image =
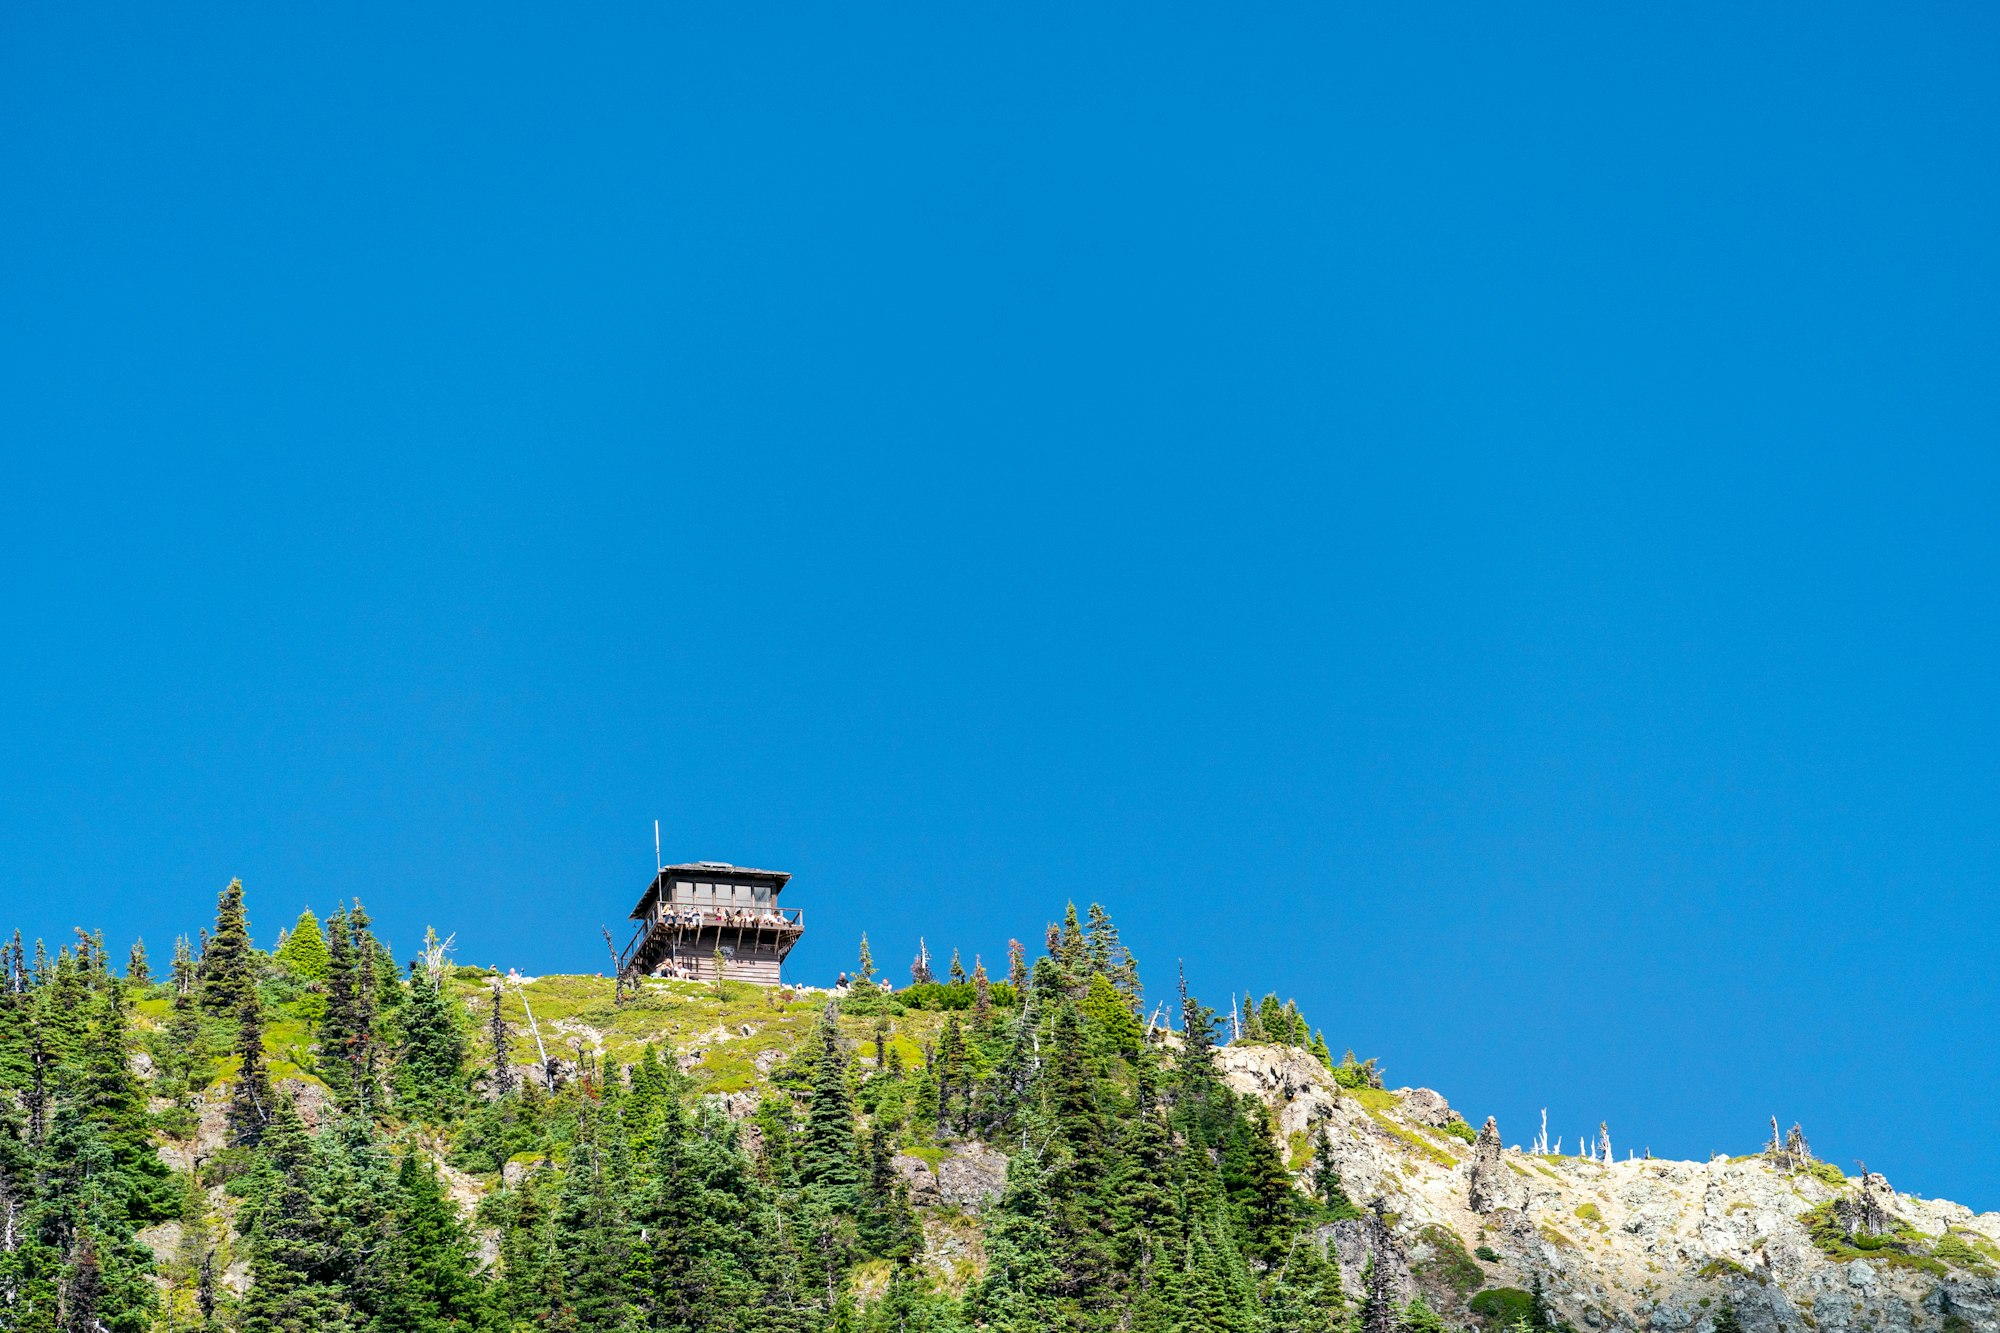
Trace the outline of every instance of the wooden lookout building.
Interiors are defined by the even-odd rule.
[[[661,868],[630,915],[639,925],[619,960],[624,975],[654,975],[714,981],[719,961],[726,979],[779,985],[781,964],[803,933],[802,912],[779,906],[778,899],[791,874],[706,861]]]

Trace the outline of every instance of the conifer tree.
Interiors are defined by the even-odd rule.
[[[514,1090],[514,1076],[509,1057],[509,1029],[502,1012],[502,988],[497,978],[492,988],[488,1024],[488,1035],[490,1055],[491,1087],[495,1097],[506,1097]],[[653,1058],[650,1046],[645,1053],[647,1059]]]
[[[1277,1043],[1286,1043],[1289,1038],[1290,1026],[1284,1014],[1283,1007],[1274,992],[1266,995],[1258,1006],[1257,1015],[1266,1040]]]
[[[1442,1317],[1430,1307],[1420,1293],[1404,1306],[1398,1314],[1396,1325],[1398,1333],[1454,1333]]]
[[[1027,988],[1028,974],[1025,947],[1019,940],[1010,938],[1008,942],[1009,968],[1008,981],[1018,1000],[1023,996]]]
[[[396,1091],[400,1105],[435,1119],[449,1119],[461,1109],[465,1092],[465,1036],[458,1018],[463,1009],[445,991],[444,974],[412,962],[407,999],[402,1010],[403,1039],[396,1067]]]
[[[962,964],[961,957],[958,949],[954,947],[948,971],[948,980],[950,984],[955,985],[965,984],[967,978],[967,974]]]
[[[1363,1276],[1364,1293],[1356,1324],[1357,1333],[1396,1333],[1396,1313],[1391,1292],[1389,1267],[1380,1260],[1380,1249],[1372,1253],[1365,1266]]]
[[[193,952],[190,943],[185,935],[180,935],[176,938],[171,970],[171,982],[177,994],[185,995],[193,992],[195,981],[195,970]]]
[[[1067,904],[1064,919],[1059,928],[1052,929],[1050,954],[1065,988],[1073,990],[1080,987],[1089,970],[1084,934],[1074,903]]]
[[[364,1116],[372,1114],[377,1100],[377,1059],[376,1002],[378,975],[375,957],[376,945],[358,901],[351,910],[340,906],[329,919],[326,1012],[319,1031],[320,1073],[345,1113]]]
[[[1250,992],[1246,990],[1243,1003],[1241,1025],[1242,1039],[1247,1042],[1261,1043],[1268,1040],[1269,1036],[1262,1019],[1261,1011],[1251,998]]]
[[[490,1309],[487,1285],[478,1270],[476,1245],[444,1190],[435,1167],[414,1152],[404,1156],[396,1178],[396,1201],[388,1266],[392,1296],[375,1328],[402,1333],[445,1333],[482,1328]]]
[[[863,986],[872,983],[875,973],[875,965],[865,931],[861,937],[858,960],[854,979],[856,986]]]
[[[625,1204],[633,1197],[622,1137],[608,1131],[599,1111],[586,1109],[565,1170],[555,1222],[556,1253],[568,1306],[558,1313],[557,1324],[571,1323],[579,1330],[619,1329],[635,1316],[641,1261],[637,1231],[625,1213]]]
[[[835,1005],[830,1002],[823,1008],[817,1038],[819,1048],[808,1095],[806,1124],[799,1148],[798,1174],[803,1185],[819,1193],[827,1206],[852,1208],[859,1180],[855,1156],[853,1115],[847,1085],[845,1053],[842,1048]]]
[[[1349,1311],[1338,1264],[1326,1252],[1317,1236],[1309,1231],[1296,1237],[1272,1278],[1268,1306],[1271,1333],[1344,1333],[1349,1324]]]
[[[274,1101],[263,1056],[263,1025],[261,1007],[253,990],[242,1003],[238,1013],[239,1026],[236,1050],[240,1064],[229,1107],[228,1120],[232,1142],[245,1145],[256,1145],[274,1114]]]
[[[983,1034],[990,1028],[992,1013],[991,983],[982,963],[976,954],[972,978],[974,993],[973,1011],[975,1028]]]
[[[219,896],[214,935],[208,940],[203,956],[202,992],[204,1009],[212,1015],[231,1016],[240,1014],[247,995],[254,995],[256,977],[241,880],[233,878]]]
[[[878,1124],[870,1128],[867,1138],[868,1171],[864,1181],[857,1237],[862,1250],[873,1257],[899,1260],[912,1258],[921,1249],[922,1233],[909,1201],[907,1187],[897,1175],[893,1166],[894,1146]]]
[[[275,955],[276,961],[301,980],[312,982],[326,981],[330,961],[326,938],[319,921],[307,908],[302,912]]]
[[[151,975],[144,943],[142,938],[135,938],[126,966],[126,979],[134,984],[142,987],[151,984]]]

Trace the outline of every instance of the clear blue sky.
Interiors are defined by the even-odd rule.
[[[2000,495],[2000,22],[1988,6],[1125,7],[483,6],[12,7],[0,24],[0,573],[0,917],[55,940],[81,922],[164,949],[242,875],[259,935],[358,893],[406,955],[433,922],[474,962],[590,971],[650,872],[655,816],[670,854],[789,868],[810,929],[790,971],[830,981],[864,930],[899,971],[918,939],[995,959],[1075,899],[1108,904],[1164,996],[1178,958],[1217,1007],[1247,985],[1295,996],[1329,1035],[1525,1141],[1540,1106],[1567,1140],[1607,1119],[1619,1149],[1750,1151],[1772,1113],[1910,1189],[2000,1208],[1994,522]]]

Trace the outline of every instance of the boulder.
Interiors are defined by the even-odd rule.
[[[917,1206],[936,1205],[940,1199],[938,1176],[926,1159],[907,1154],[898,1154],[892,1160],[891,1167],[908,1188],[910,1202]]]
[[[1427,1088],[1402,1089],[1400,1096],[1399,1112],[1407,1121],[1440,1129],[1445,1128],[1462,1118],[1439,1093]]]

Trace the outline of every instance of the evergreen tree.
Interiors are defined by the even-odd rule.
[[[905,1261],[915,1256],[922,1247],[922,1232],[909,1201],[907,1187],[893,1167],[894,1146],[879,1125],[870,1128],[867,1140],[869,1166],[862,1192],[862,1206],[858,1216],[857,1239],[862,1251],[874,1257]]]
[[[982,963],[976,955],[972,978],[974,993],[973,1011],[975,1028],[983,1034],[990,1030],[992,1018],[992,1004],[991,983]]]
[[[1422,1296],[1418,1295],[1400,1309],[1397,1320],[1398,1333],[1454,1333],[1442,1317],[1429,1306]]]
[[[839,1031],[836,1006],[830,1002],[822,1010],[817,1039],[819,1047],[807,1100],[807,1115],[796,1168],[802,1185],[821,1194],[825,1206],[852,1211],[859,1181],[855,1150],[853,1115],[848,1088],[846,1060]]]
[[[1349,1311],[1338,1264],[1328,1255],[1316,1235],[1309,1231],[1296,1237],[1271,1279],[1267,1308],[1271,1333],[1345,1333],[1349,1323]]]
[[[865,931],[861,937],[857,967],[854,976],[854,981],[857,986],[864,986],[872,983],[875,973],[875,965]]]
[[[488,1032],[492,1092],[495,1097],[505,1097],[513,1091],[515,1082],[509,1055],[509,1027],[502,1013],[502,988],[497,978],[492,988],[489,1013]],[[653,1058],[650,1046],[645,1053],[647,1060]]]
[[[134,984],[142,987],[151,984],[151,974],[143,939],[135,938],[126,967],[126,979]]]
[[[958,949],[954,947],[948,971],[948,982],[953,985],[963,985],[967,980],[967,974],[962,964],[961,957]]]
[[[256,1145],[274,1114],[274,1099],[264,1062],[262,1010],[253,989],[240,1005],[237,1050],[239,1069],[228,1110],[228,1122],[232,1141],[239,1144]]]
[[[1269,1128],[1265,1105],[1254,1096],[1245,1095],[1232,1125],[1222,1163],[1223,1179],[1242,1240],[1252,1257],[1274,1263],[1286,1250],[1298,1217],[1298,1197]]]
[[[1252,1000],[1250,993],[1246,990],[1243,1002],[1241,1024],[1242,1041],[1261,1043],[1269,1039],[1269,1035],[1263,1021],[1260,1009]]]
[[[948,1136],[962,1131],[969,1122],[972,1107],[973,1081],[968,1052],[956,1013],[948,1014],[939,1045],[935,1077],[938,1103],[937,1120],[939,1131]]]
[[[290,1101],[277,1102],[262,1138],[262,1165],[246,1220],[251,1262],[251,1285],[243,1303],[241,1333],[362,1333],[362,1318],[340,1280],[339,1248],[326,1230],[315,1186],[320,1174],[310,1138]]]
[[[376,999],[379,974],[376,962],[376,945],[358,901],[352,910],[340,906],[329,919],[326,1013],[319,1029],[320,1073],[345,1113],[364,1116],[372,1114],[377,1100],[377,1056]]]
[[[307,908],[302,912],[275,955],[276,961],[297,977],[308,982],[323,982],[327,979],[330,960],[326,938],[319,921]]]
[[[400,1106],[433,1119],[450,1119],[462,1109],[465,1093],[465,1036],[461,1022],[462,1007],[446,992],[444,974],[412,963],[408,995],[401,1012],[402,1042],[396,1069],[396,1092]]]
[[[435,1167],[412,1152],[404,1157],[397,1175],[392,1249],[387,1257],[392,1296],[375,1327],[400,1333],[443,1333],[484,1327],[491,1311],[488,1288],[478,1269],[476,1244],[444,1190]]]
[[[195,968],[192,948],[186,936],[182,935],[176,937],[171,973],[171,982],[177,994],[185,995],[193,992],[195,981]]]
[[[1322,1031],[1314,1035],[1311,1047],[1312,1054],[1329,1070],[1333,1069],[1334,1063]]]
[[[625,1213],[626,1202],[634,1197],[622,1136],[608,1132],[598,1110],[585,1111],[564,1175],[554,1227],[556,1261],[560,1267],[566,1303],[557,1311],[556,1326],[584,1330],[616,1330],[624,1327],[635,1317],[642,1263],[637,1230]]]
[[[1711,1333],[1743,1333],[1743,1326],[1733,1303],[1725,1297],[1718,1306],[1711,1327]]]
[[[208,941],[203,955],[202,992],[203,1007],[212,1015],[228,1017],[240,1014],[247,996],[255,996],[256,964],[250,941],[241,879],[233,879],[218,897],[215,934]]]

